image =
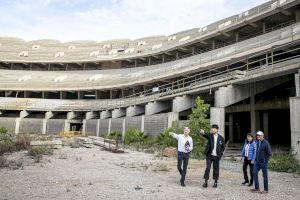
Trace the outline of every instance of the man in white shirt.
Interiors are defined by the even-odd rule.
[[[184,134],[178,134],[171,132],[170,131],[169,135],[178,140],[178,158],[177,167],[179,172],[181,176],[180,182],[181,184],[181,186],[185,187],[185,183],[184,183],[187,170],[188,163],[190,154],[193,148],[193,141],[191,137],[189,136],[190,130],[188,127],[184,127],[184,131],[183,129]]]

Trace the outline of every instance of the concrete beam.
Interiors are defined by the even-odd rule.
[[[172,110],[173,112],[177,112],[177,113],[193,108],[195,105],[195,100],[194,98],[190,96],[185,95],[183,96],[179,96],[174,98],[172,104],[173,102]]]
[[[223,136],[224,138],[225,136],[225,108],[219,107],[211,107],[210,110],[210,122],[211,126],[213,124],[217,124],[219,127],[219,134]]]
[[[124,117],[126,114],[126,110],[124,108],[120,108],[118,109],[114,109],[112,112],[112,118],[117,118]]]
[[[150,103],[146,104],[145,109],[145,115],[151,115],[159,113],[163,111],[165,111],[169,109],[170,109],[171,105],[169,103],[165,102],[162,102],[157,101],[153,102],[148,102]]]
[[[140,115],[145,113],[145,106],[133,105],[135,106],[130,106],[126,108],[126,116],[129,117]]]
[[[295,154],[297,159],[300,160],[300,98],[298,97],[292,97],[294,98],[290,98],[290,112],[291,138],[291,144],[292,150]]]
[[[261,93],[276,86],[281,84],[291,79],[281,78],[273,78],[275,79],[270,79],[263,81],[258,82],[256,83],[252,83],[241,85],[230,85],[226,87],[220,87],[215,93],[215,107],[226,107],[243,100],[248,98],[253,95]]]
[[[100,119],[106,119],[111,118],[112,114],[112,112],[108,110],[104,111],[101,111],[100,114]]]

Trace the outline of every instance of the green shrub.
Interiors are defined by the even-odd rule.
[[[191,130],[190,135],[193,139],[194,148],[192,152],[192,157],[200,159],[203,159],[204,157],[203,153],[206,146],[206,139],[201,135],[200,134],[200,129],[202,129],[206,131],[209,131],[210,127],[210,122],[208,118],[208,116],[210,105],[203,102],[205,101],[200,98],[201,97],[197,97],[195,101],[195,108],[192,109],[192,113],[189,116],[189,123],[188,125],[190,129]]]
[[[137,129],[133,128],[129,128],[125,135],[125,143],[128,144],[137,143],[142,144],[146,142],[147,142],[147,137],[148,139],[147,135],[144,134],[144,132],[142,132]]]
[[[122,134],[120,132],[116,131],[112,131],[111,134],[110,132],[106,138],[116,140],[121,140],[122,138]]]
[[[170,132],[174,132],[178,134],[179,133],[176,129],[175,131],[176,128],[172,127],[165,130],[165,131],[156,137],[156,141],[158,145],[159,144],[162,148],[171,147],[176,147],[177,145],[177,140],[170,136],[169,134]]]
[[[291,152],[290,153],[286,153],[280,152],[282,153],[277,153],[272,156],[269,162],[269,166],[270,170],[281,172],[296,173],[300,173],[300,166],[299,162]]]
[[[15,143],[12,135],[8,134],[5,128],[2,127],[0,133],[1,131],[0,136],[0,155],[2,155],[7,152],[12,152],[16,150]]]
[[[4,127],[0,127],[0,134],[7,134],[7,129]]]

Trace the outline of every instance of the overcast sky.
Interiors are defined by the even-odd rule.
[[[266,1],[267,0],[0,0],[0,36],[20,37],[26,40],[47,39],[55,39],[63,42],[77,40],[94,40],[99,41],[104,40],[125,38],[134,39],[154,35],[167,35],[188,29],[193,28],[203,27],[220,19],[234,15],[247,10]]]

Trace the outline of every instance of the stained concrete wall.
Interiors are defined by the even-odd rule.
[[[20,121],[19,134],[25,134],[23,133],[34,134],[42,134],[43,123],[43,119],[29,118],[22,118]]]
[[[123,118],[119,118],[115,119],[111,119],[111,130],[110,130],[111,132],[116,131],[120,133],[124,132],[123,131]]]
[[[65,119],[50,119],[47,121],[46,134],[52,134],[56,135],[60,133],[62,131],[64,131],[65,123]]]
[[[97,130],[98,126],[97,128],[98,119],[89,119],[91,120],[86,120],[85,129],[85,134],[88,136],[96,136],[97,134]]]
[[[159,135],[161,133],[167,128],[168,128],[168,113],[161,113],[163,114],[159,114],[153,115],[145,116],[144,129],[145,134],[153,136]]]
[[[290,117],[291,123],[291,145],[292,149],[296,155],[297,159],[300,160],[300,97],[293,97],[295,98],[290,98]]]
[[[5,127],[8,131],[8,132],[13,134],[15,133],[15,129],[16,121],[15,123],[16,118],[8,117],[0,117],[0,127]]]
[[[108,133],[109,123],[109,119],[101,119],[100,121],[99,132],[99,136],[103,136],[102,137],[107,135]]]
[[[141,129],[142,125],[141,126],[142,120],[142,116],[138,116],[134,117],[126,117],[125,124],[125,131],[126,133],[129,128],[134,128],[139,130],[142,131]]]

